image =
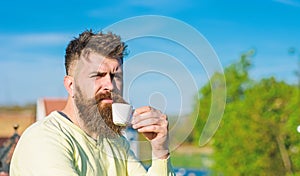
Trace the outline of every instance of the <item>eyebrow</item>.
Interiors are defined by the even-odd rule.
[[[89,76],[93,75],[97,75],[106,73],[108,72],[95,71],[93,71],[88,74]]]
[[[93,75],[97,75],[107,73],[119,74],[117,75],[122,74],[122,70],[120,69],[119,69],[114,72],[112,72],[108,71],[110,72],[104,71],[93,71],[88,74],[89,76]]]

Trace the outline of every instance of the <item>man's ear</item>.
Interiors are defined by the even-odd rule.
[[[71,97],[74,97],[74,78],[72,76],[68,76],[68,75],[64,77],[64,85],[68,93]]]

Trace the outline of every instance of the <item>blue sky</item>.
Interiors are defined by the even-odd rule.
[[[297,68],[297,57],[288,54],[288,48],[295,47],[300,54],[300,0],[246,0],[242,1],[234,0],[225,1],[221,0],[180,0],[176,1],[168,0],[124,0],[116,1],[112,0],[68,1],[55,0],[49,1],[36,1],[30,0],[24,1],[1,1],[0,12],[0,100],[0,105],[11,104],[22,104],[34,102],[40,97],[56,97],[67,96],[63,86],[64,66],[64,53],[67,43],[81,32],[87,29],[101,30],[110,25],[126,18],[143,15],[161,15],[174,18],[184,22],[199,31],[208,41],[214,49],[223,67],[237,61],[241,53],[253,48],[258,52],[252,60],[254,66],[251,70],[251,76],[255,79],[272,76],[290,83],[296,83],[296,78],[293,73]],[[146,47],[156,46],[155,41],[148,39],[143,45],[133,42],[128,48],[135,53]],[[201,87],[207,80],[204,70],[198,72],[191,66],[189,70],[199,77],[197,85]],[[164,100],[164,107],[172,95],[162,95],[165,89],[160,92],[149,93],[153,99]],[[192,105],[185,105],[187,113]],[[146,102],[136,100],[138,105]],[[141,80],[137,87],[145,83]],[[189,98],[196,93],[190,92]],[[160,44],[158,48],[163,48],[164,44]],[[133,92],[138,95],[138,92]]]

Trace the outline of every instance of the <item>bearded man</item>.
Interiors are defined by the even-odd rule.
[[[66,75],[64,78],[64,85],[68,93],[68,98],[65,108],[61,111],[55,111],[42,120],[37,122],[27,129],[22,135],[13,154],[10,171],[10,176],[76,176],[80,175],[84,176],[121,175],[153,175],[157,176],[170,175],[174,175],[170,162],[168,143],[168,123],[167,116],[158,110],[148,106],[136,108],[133,116],[132,127],[142,134],[150,141],[152,149],[152,165],[147,171],[136,157],[130,148],[129,142],[122,135],[123,127],[114,124],[112,118],[112,103],[117,102],[124,102],[122,97],[123,81],[123,71],[122,67],[126,46],[117,35],[110,33],[94,33],[90,30],[82,33],[78,37],[71,41],[67,47],[65,58]]]

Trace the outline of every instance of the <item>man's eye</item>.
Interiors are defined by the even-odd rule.
[[[100,77],[106,77],[104,76],[108,73],[98,73],[97,75]]]
[[[114,74],[114,78],[118,79],[122,79],[122,74]]]
[[[98,75],[90,75],[90,78],[94,78],[98,77]]]
[[[94,74],[89,77],[93,78],[100,77],[103,77],[107,74],[105,73],[96,73],[98,74]]]

